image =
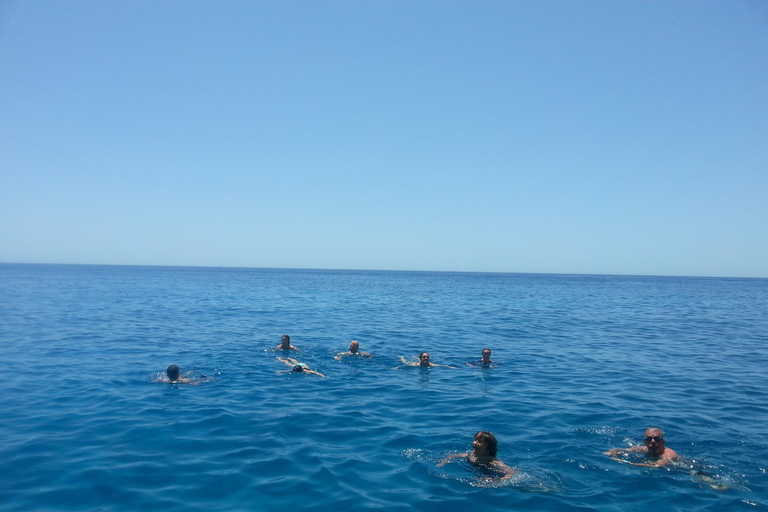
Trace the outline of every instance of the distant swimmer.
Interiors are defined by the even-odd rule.
[[[675,451],[665,446],[664,433],[658,428],[650,428],[645,431],[644,438],[644,446],[633,446],[629,448],[614,448],[603,453],[609,456],[615,460],[641,466],[650,467],[657,467],[667,465],[676,459],[677,455]],[[619,457],[623,454],[627,454],[632,452],[639,453],[647,455],[652,461],[647,463],[639,462],[632,462]]]
[[[294,359],[290,358],[276,358],[279,360],[292,367],[290,370],[282,370],[275,373],[288,373],[293,372],[311,374],[317,375],[321,377],[326,377],[319,372],[313,370],[305,363],[301,363]]]
[[[156,379],[155,382],[163,382],[177,384],[189,384],[196,385],[200,384],[200,380],[194,380],[184,376],[181,376],[180,372],[180,368],[176,365],[170,365],[166,370],[166,376],[162,376]]]
[[[483,366],[485,367],[490,366],[494,363],[491,359],[491,350],[488,348],[484,348],[481,353],[482,357],[480,360],[469,362],[467,362],[467,365],[472,366]]]
[[[404,365],[395,368],[399,368],[405,366],[412,366],[425,368],[434,367],[446,367],[454,369],[458,368],[446,365],[440,365],[430,362],[430,358],[429,353],[425,352],[419,354],[419,362],[408,361],[400,355],[400,359]]]
[[[466,458],[471,463],[484,469],[489,469],[499,473],[498,479],[503,481],[509,479],[516,473],[515,469],[508,466],[500,460],[496,458],[498,442],[493,434],[487,431],[478,431],[474,437],[473,445],[473,451],[449,455],[440,461],[436,466],[441,467],[452,460],[458,458]]]
[[[291,345],[290,337],[287,335],[283,335],[281,339],[281,344],[276,347],[275,350],[292,350],[301,351],[295,347],[296,346]]]
[[[334,358],[337,360],[341,361],[342,358],[346,356],[357,356],[369,358],[374,357],[370,353],[364,352],[359,351],[359,341],[351,341],[349,351],[345,352],[339,352]]]

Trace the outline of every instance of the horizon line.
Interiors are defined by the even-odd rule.
[[[380,269],[323,268],[297,267],[263,267],[194,265],[133,264],[78,263],[50,263],[28,262],[0,262],[0,265],[64,266],[85,266],[171,268],[204,269],[262,270],[279,271],[307,271],[350,272],[393,272],[416,273],[467,274],[498,274],[521,275],[560,276],[608,277],[674,278],[721,279],[755,279],[760,280],[768,279],[768,277],[703,275],[640,274],[581,273],[553,272],[528,272],[494,271],[450,270]]]

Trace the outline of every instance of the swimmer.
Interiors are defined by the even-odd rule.
[[[169,366],[166,370],[166,377],[158,377],[154,382],[163,382],[175,384],[187,384],[198,385],[201,381],[196,381],[187,377],[182,377],[180,374],[180,368],[175,364]]]
[[[402,361],[403,365],[395,368],[400,368],[404,366],[415,366],[424,368],[435,367],[446,367],[454,369],[458,368],[446,365],[440,365],[430,362],[430,357],[428,352],[423,352],[419,354],[419,362],[407,361],[404,357],[400,356],[400,360]]]
[[[482,359],[472,362],[467,362],[467,366],[475,366],[480,365],[485,366],[489,366],[493,364],[493,362],[491,359],[491,350],[488,348],[484,348],[481,353]]]
[[[495,437],[491,432],[485,431],[478,431],[474,437],[473,446],[473,451],[449,455],[440,461],[436,466],[441,467],[452,460],[458,458],[466,458],[473,464],[497,471],[503,474],[499,479],[503,481],[510,479],[516,473],[515,469],[508,466],[500,460],[496,458],[497,452],[497,441]]]
[[[667,465],[674,461],[677,457],[676,452],[670,448],[665,447],[664,433],[658,428],[650,428],[645,431],[644,438],[644,446],[633,446],[629,448],[613,448],[603,453],[609,456],[615,460],[635,465],[649,467],[658,467]],[[641,463],[631,462],[620,458],[620,454],[624,454],[634,452],[647,455],[653,461],[646,463]]]
[[[290,358],[282,359],[284,358],[276,358],[279,360],[292,367],[290,370],[284,370],[276,372],[277,374],[284,373],[293,372],[311,374],[317,375],[321,377],[325,377],[325,375],[313,370],[305,363],[301,363],[294,359]]]
[[[345,352],[339,352],[334,358],[339,361],[341,361],[342,357],[349,356],[359,356],[369,358],[374,357],[370,353],[364,352],[359,351],[359,341],[351,341],[349,351]]]
[[[288,335],[283,335],[281,339],[281,344],[276,347],[275,350],[292,350],[301,351],[295,347],[296,346],[291,345],[290,338]]]

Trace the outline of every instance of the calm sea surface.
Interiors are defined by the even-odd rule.
[[[0,509],[16,511],[157,510],[169,511],[404,510],[683,510],[687,511],[766,510],[768,494],[768,280],[692,278],[37,265],[0,265]],[[669,468],[645,468],[612,461],[601,452],[638,443],[648,426],[659,426],[683,460]],[[491,430],[499,440],[499,458],[519,471],[509,482],[490,481],[464,461],[436,467],[445,455],[469,450],[477,430]],[[275,372],[286,369],[274,348],[285,333],[302,352],[291,354],[328,377]],[[193,377],[208,376],[200,385],[170,385],[152,381],[174,362]],[[434,362],[459,368],[392,368],[426,350]],[[333,360],[355,338],[373,359]],[[488,346],[499,366],[485,369],[465,365]]]

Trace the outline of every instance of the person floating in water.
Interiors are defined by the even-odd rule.
[[[279,360],[292,367],[290,370],[282,370],[275,373],[284,373],[293,372],[311,374],[317,375],[321,377],[326,377],[319,372],[313,370],[305,363],[301,363],[294,359],[290,358],[276,358]]]
[[[281,344],[276,347],[275,350],[292,350],[301,351],[295,347],[296,346],[291,345],[290,338],[288,335],[283,335],[281,339]]]
[[[456,369],[456,367],[445,365],[440,365],[430,362],[430,357],[428,352],[423,352],[419,354],[419,362],[407,361],[404,357],[400,356],[403,365],[395,368],[400,368],[403,366],[415,366],[424,368],[435,367],[446,367]]]
[[[498,443],[495,437],[491,432],[485,431],[480,431],[475,434],[473,444],[473,451],[449,455],[440,461],[436,466],[441,467],[452,460],[458,458],[467,458],[469,462],[484,469],[489,469],[500,474],[499,480],[504,481],[509,479],[516,473],[515,469],[508,466],[500,460],[496,458]]]
[[[180,370],[179,366],[174,364],[169,366],[166,370],[166,376],[164,377],[162,376],[155,380],[155,382],[163,382],[175,384],[189,384],[196,385],[201,382],[189,378],[181,376]]]
[[[665,446],[664,433],[658,428],[650,428],[645,431],[644,438],[644,446],[633,446],[629,448],[613,448],[603,453],[609,456],[615,460],[641,466],[650,467],[657,467],[667,465],[676,459],[677,455],[675,451]],[[633,462],[620,458],[620,455],[629,453],[634,452],[647,455],[652,461],[647,463]]]
[[[346,356],[359,356],[369,358],[374,357],[370,353],[364,352],[359,351],[359,341],[352,341],[350,344],[349,351],[345,352],[339,352],[334,358],[337,360],[341,361],[342,358]]]
[[[481,365],[485,367],[491,366],[494,363],[491,359],[491,350],[488,348],[484,348],[481,353],[482,359],[475,361],[471,362],[467,362],[467,365],[472,366],[479,366]]]

